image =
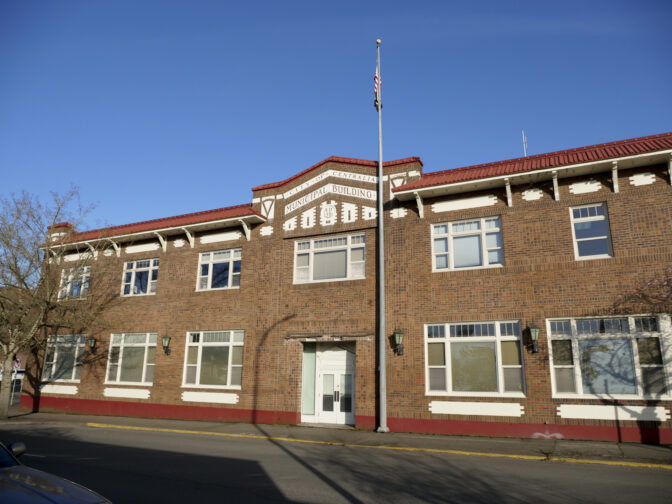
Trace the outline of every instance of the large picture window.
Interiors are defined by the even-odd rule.
[[[90,281],[90,266],[84,266],[80,267],[63,269],[61,273],[61,280],[59,294],[59,299],[80,299],[85,298],[88,292]]]
[[[574,241],[575,257],[578,259],[590,259],[612,257],[612,252],[606,208],[605,204],[593,204],[593,205],[571,208],[570,212],[572,224],[572,229]]]
[[[152,384],[154,371],[157,337],[157,333],[123,333],[121,334],[112,334],[107,369],[107,383],[134,384]]]
[[[199,270],[197,290],[210,290],[240,287],[241,262],[242,248],[229,250],[201,253],[199,257]]]
[[[126,296],[145,295],[155,294],[158,277],[159,263],[159,259],[150,259],[148,260],[142,260],[126,262],[124,268],[124,274],[122,284],[122,295]]]
[[[244,331],[239,330],[231,331],[211,331],[189,332],[187,336],[187,349],[185,357],[184,376],[183,385],[188,386],[214,388],[240,388],[242,381]]]
[[[295,242],[295,254],[294,283],[301,283],[359,279],[365,277],[365,234],[299,241]]]
[[[429,324],[425,326],[426,362],[426,391],[430,395],[522,396],[524,392],[523,366],[521,350],[521,329],[519,321],[493,321],[491,322],[467,323]]]
[[[82,363],[85,346],[86,335],[61,335],[59,336],[49,336],[47,343],[44,367],[42,377],[42,381],[79,381],[81,376]]]
[[[669,395],[669,363],[664,362],[664,349],[668,344],[660,325],[669,323],[668,317],[630,317],[548,320],[547,327],[549,334],[553,389],[556,396],[621,397],[659,397]]]
[[[433,268],[435,271],[495,266],[501,266],[503,262],[503,257],[501,223],[500,217],[493,217],[457,222],[432,225]]]

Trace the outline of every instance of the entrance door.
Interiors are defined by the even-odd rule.
[[[355,421],[354,387],[355,367],[355,354],[348,347],[330,346],[319,345],[316,360],[316,385],[315,389],[316,403],[316,422],[321,423],[326,423],[350,425],[354,425]]]

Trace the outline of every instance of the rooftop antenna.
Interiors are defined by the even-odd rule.
[[[524,130],[522,130],[522,136],[524,151],[524,156],[527,157],[527,138],[525,134]]]

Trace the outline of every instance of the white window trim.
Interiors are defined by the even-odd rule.
[[[482,269],[501,268],[504,266],[504,252],[501,216],[490,216],[446,222],[439,222],[430,224],[430,229],[432,256],[432,272],[445,272],[462,271]],[[481,241],[481,250],[483,265],[479,266],[454,268],[454,261],[453,237],[468,236],[475,236],[480,234]],[[494,264],[489,264],[488,251],[486,243],[486,235],[493,232],[493,230],[497,230],[502,236],[502,246],[498,248],[502,253],[502,263]],[[448,256],[449,268],[437,268],[436,263],[435,239],[445,237],[448,242]],[[453,234],[451,225],[474,221],[480,221],[480,229],[476,232],[468,232]],[[485,229],[485,221],[496,218],[500,220],[499,228]],[[440,226],[443,225],[447,226],[448,232],[445,234],[435,234],[435,226]]]
[[[58,336],[49,336],[47,344],[47,351],[50,346],[54,346],[54,359],[52,363],[52,375],[53,373],[53,363],[57,362],[59,347],[69,345],[63,342],[52,341],[57,338],[71,337],[75,336],[79,339],[78,343],[70,344],[75,347],[75,359],[73,367],[73,373],[77,366],[77,361],[83,356],[85,349],[86,335],[60,335]],[[80,383],[81,378],[77,379],[74,378],[66,379],[59,378],[59,379],[50,378],[45,380],[43,378],[43,383]],[[43,366],[43,377],[44,375],[44,371],[47,367],[46,354],[45,352],[45,360]],[[81,362],[79,367],[82,367]]]
[[[303,239],[299,239],[294,242],[293,284],[309,284],[331,282],[353,281],[366,279],[366,233],[355,233],[357,234],[322,237]],[[317,280],[311,280],[314,272],[314,256],[315,252],[322,252],[337,251],[340,250],[346,250],[346,258],[347,278],[340,278]],[[352,271],[352,261],[351,257],[352,249],[364,248],[364,274],[361,276],[353,276]],[[299,254],[309,254],[308,280],[297,280],[297,260]],[[347,245],[338,247],[315,249],[314,242],[319,240],[345,238],[347,238]],[[298,243],[310,242],[310,249],[298,250]],[[352,237],[364,237],[364,243],[352,244]]]
[[[150,332],[144,333],[115,333],[111,334],[106,368],[104,385],[112,385],[135,386],[146,387],[153,384],[153,381],[146,381],[148,349],[153,346],[158,349],[158,334]],[[117,378],[120,377],[123,354],[123,348],[128,347],[145,347],[143,362],[142,377],[143,381],[137,382],[113,381],[109,380],[110,357],[113,347],[120,347],[119,359],[117,363]],[[145,334],[145,343],[125,343],[126,335]],[[121,335],[122,341],[120,345],[113,345],[113,337],[117,334]],[[153,334],[157,339],[156,343],[151,343],[150,339]],[[156,360],[153,365],[156,366]]]
[[[525,366],[522,334],[515,336],[501,336],[500,323],[519,323],[522,331],[522,325],[520,320],[488,320],[486,321],[456,322],[447,322],[427,323],[423,325],[424,338],[425,395],[432,397],[438,396],[447,397],[488,397],[511,398],[526,398]],[[462,342],[495,342],[496,347],[495,358],[495,364],[497,368],[497,379],[498,387],[503,392],[472,392],[452,391],[452,374],[449,345],[451,341]],[[504,366],[501,361],[501,341],[519,341],[521,368],[522,392],[509,392],[503,391],[504,385]],[[446,374],[446,385],[447,391],[430,390],[430,374],[428,344],[444,342],[444,350]],[[454,324],[463,325],[472,324],[479,324],[495,323],[496,328],[496,336],[459,337],[451,339],[449,335],[449,327]],[[429,338],[427,327],[444,325],[446,337],[442,338]]]
[[[159,258],[152,258],[148,259],[139,259],[132,261],[124,261],[123,265],[121,289],[121,297],[132,297],[156,295],[156,291],[158,288],[158,277],[157,280],[157,289],[153,292],[151,292],[152,275],[152,271],[159,270],[160,262],[158,266],[154,266],[154,261],[159,261]],[[136,271],[149,271],[147,293],[133,293],[133,286],[135,282],[135,275]],[[130,291],[128,294],[124,294],[124,288],[127,283],[125,280],[126,274],[130,272],[132,273],[130,284]],[[149,267],[137,268],[137,262],[150,261]],[[134,265],[133,269],[127,269],[127,264],[132,262]]]
[[[236,249],[215,250],[217,251],[203,252],[199,253],[198,260],[198,265],[196,283],[196,291],[198,292],[240,289],[240,278],[242,275],[242,248],[234,248]],[[204,263],[209,265],[207,279],[210,286],[212,282],[212,273],[214,264],[224,263],[225,262],[229,262],[229,286],[213,288],[212,287],[200,288],[200,281],[202,277],[201,272],[201,267]],[[239,286],[230,286],[233,276],[233,265],[235,261],[241,261],[241,272],[239,275]],[[213,254],[227,251],[231,252],[231,256],[228,260],[216,261],[213,260]],[[211,254],[211,259],[205,262],[202,261],[202,256],[207,253]],[[241,255],[237,258],[233,257],[236,251],[240,251]]]
[[[59,300],[79,300],[86,299],[90,285],[90,274],[91,266],[79,266],[81,267],[65,268],[61,271],[61,279],[58,297]],[[67,294],[69,293],[72,283],[78,279],[82,281],[82,285],[86,285],[86,289],[83,293],[80,289],[80,295],[74,296]]]
[[[637,314],[633,315],[584,317],[560,317],[546,319],[546,326],[547,342],[549,353],[549,365],[552,388],[552,397],[562,399],[599,399],[642,400],[672,400],[672,326],[669,315],[657,315],[659,327],[659,333],[640,332],[601,334],[578,336],[576,328],[576,320],[601,319],[612,319],[627,318],[631,330],[634,326],[634,319],[640,317],[653,317],[649,314]],[[589,394],[583,392],[583,382],[581,374],[580,357],[578,342],[583,339],[631,339],[637,394]],[[667,393],[663,395],[644,395],[643,390],[643,385],[639,360],[639,354],[636,340],[647,335],[654,335],[659,338],[663,362],[662,366],[666,381]],[[582,390],[576,393],[556,393],[555,366],[553,361],[552,340],[570,340],[572,346],[575,387]],[[556,338],[551,334],[551,322],[570,320],[572,336],[560,335]],[[569,364],[561,367],[570,368]]]
[[[227,373],[227,383],[231,383],[232,361],[232,347],[237,345],[244,348],[245,334],[242,342],[233,342],[233,333],[237,331],[246,332],[241,329],[227,329],[218,331],[207,331],[197,330],[187,331],[185,341],[185,350],[184,355],[182,388],[191,389],[205,389],[228,390],[242,390],[242,383],[239,385],[210,385],[190,384],[186,383],[189,347],[194,346],[198,347],[196,370],[196,379],[200,380],[202,350],[203,346],[229,346],[229,357]],[[213,332],[231,332],[230,342],[210,342],[206,343],[202,341],[195,343],[190,343],[190,335],[193,333],[200,333],[201,337],[205,333],[210,333]],[[243,351],[243,363],[244,361],[244,349]],[[240,367],[244,368],[244,364]]]
[[[575,260],[579,261],[611,258],[614,256],[610,225],[608,215],[608,209],[606,203],[593,203],[591,204],[569,207],[570,221]],[[578,243],[574,223],[579,222],[598,221],[603,219],[606,223],[608,234],[606,237],[609,250],[609,254],[602,254],[586,256],[579,256]],[[604,215],[575,219],[573,215],[573,210],[584,208],[596,207],[594,206],[602,206],[604,209]],[[579,241],[590,241],[587,239],[583,239]]]

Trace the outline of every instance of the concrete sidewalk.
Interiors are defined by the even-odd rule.
[[[177,435],[204,435],[263,439],[267,438],[287,442],[305,442],[328,445],[341,445],[374,449],[421,451],[458,454],[458,455],[514,458],[563,462],[596,463],[614,465],[654,467],[672,470],[672,446],[650,445],[626,443],[540,439],[497,438],[396,433],[381,433],[345,428],[329,428],[317,426],[295,426],[174,420],[47,413],[23,413],[13,412],[9,419],[0,422],[0,429],[33,425],[51,425],[66,424],[87,426],[91,428],[115,428],[129,430],[172,432]]]

